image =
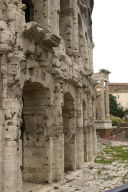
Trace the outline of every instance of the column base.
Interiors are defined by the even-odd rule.
[[[98,136],[102,137],[106,137],[110,136],[113,129],[111,120],[108,120],[104,119],[106,120],[100,120],[95,122],[96,130]]]

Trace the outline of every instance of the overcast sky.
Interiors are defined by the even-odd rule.
[[[111,71],[110,80],[112,82],[128,82],[128,0],[94,0],[94,7],[92,21],[93,19],[93,38],[95,46],[94,51],[94,68],[95,72],[100,71],[98,70],[104,68],[110,71]]]

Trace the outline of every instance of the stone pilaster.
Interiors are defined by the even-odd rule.
[[[3,160],[4,158],[4,127],[5,119],[4,110],[0,110],[0,179],[1,177],[0,182],[0,192],[5,191],[3,189],[4,185],[3,187],[4,181],[4,176],[3,172],[4,164]]]
[[[17,180],[18,173],[17,172],[17,143],[16,141],[9,139],[5,139],[4,156],[4,192],[9,192],[7,191],[13,192],[17,192],[18,185]]]
[[[89,52],[88,50],[89,60],[89,70],[92,70],[93,72],[93,49],[94,45],[93,44],[89,39],[88,42],[89,40],[88,45],[89,43],[88,48]]]
[[[90,93],[88,93],[87,99],[88,97],[87,102],[87,106],[88,116],[87,129],[87,133],[86,131],[87,135],[87,141],[88,145],[87,148],[88,146],[87,153],[87,160],[90,161],[92,160],[93,156],[93,142],[92,127],[92,99]]]
[[[83,137],[83,109],[82,94],[82,90],[79,88],[77,92],[76,107],[76,149],[77,147],[76,154],[76,166],[77,168],[81,168],[83,167],[84,159],[84,152]]]
[[[39,1],[37,2],[34,0],[34,8],[36,11],[34,13],[34,18],[33,18],[35,22],[36,22],[42,27],[48,30],[50,30],[50,18],[51,14],[50,12],[51,4],[51,0],[44,1],[42,2],[41,0],[37,0]]]
[[[2,56],[0,54],[0,110],[2,107],[2,97],[3,83],[3,79],[1,69]]]
[[[57,81],[59,82],[55,84],[54,95],[53,113],[53,134],[54,132],[53,137],[53,181],[57,181],[62,180],[63,182],[64,178],[64,137],[63,133],[62,116],[62,110],[63,96],[62,91],[61,82]]]
[[[72,35],[73,28],[72,27],[73,13],[73,9],[67,8],[65,10],[63,6],[63,10],[61,6],[60,13],[60,34],[64,40],[65,41],[66,51],[66,52],[68,55],[72,55],[72,50],[73,46]]]
[[[74,55],[78,55],[79,49],[78,33],[78,15],[77,8],[78,10],[77,5],[78,7],[77,2],[77,0],[74,0],[72,1],[74,13],[73,20],[73,29],[72,33],[73,47],[73,53]]]
[[[96,156],[97,152],[97,140],[96,129],[95,125],[96,117],[96,100],[94,99],[92,100],[93,114],[93,152],[94,158]]]
[[[18,180],[23,178],[20,177],[21,173],[20,164],[20,160],[18,155],[19,149],[20,130],[20,119],[17,117],[21,116],[19,114],[19,107],[20,107],[16,100],[17,99],[8,99],[8,110],[6,110],[6,117],[4,135],[5,140],[4,145],[4,192],[9,192],[7,191],[13,192],[17,192],[17,191],[21,192],[22,190],[22,180]],[[10,105],[10,109],[9,107]],[[19,187],[20,185],[20,189]]]
[[[50,26],[51,32],[57,35],[59,35],[59,7],[60,3],[59,5],[59,0],[53,1],[54,0],[50,0],[51,7],[50,12],[51,10],[50,22]]]
[[[87,127],[87,144],[88,142],[87,148],[88,146],[87,153],[87,161],[91,161],[93,158],[93,142],[92,131],[92,127],[93,126],[89,125]]]
[[[87,119],[88,121],[87,112],[87,101],[86,101],[84,102],[83,103],[83,136],[84,150],[84,161],[87,161],[88,147],[88,143],[87,128]]]

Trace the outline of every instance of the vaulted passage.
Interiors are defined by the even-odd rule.
[[[45,88],[42,87],[40,83],[35,83],[27,82],[24,87],[23,92],[23,110],[22,117],[23,121],[21,129],[22,133],[22,154],[23,176],[23,181],[31,182],[35,183],[42,182],[48,182],[49,180],[48,170],[51,168],[49,168],[49,164],[50,152],[49,154],[50,146],[50,141],[47,136],[48,136],[48,121],[49,101],[50,97],[49,90]]]
[[[62,110],[63,116],[63,123],[64,141],[64,167],[65,171],[72,170],[76,169],[76,136],[75,132],[76,127],[75,110],[74,101],[72,97],[69,93],[66,93],[64,96],[64,106]]]

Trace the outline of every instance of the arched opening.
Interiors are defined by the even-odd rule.
[[[48,126],[48,120],[49,116],[48,112],[49,110],[50,94],[49,89],[44,88],[41,84],[37,83],[26,82],[23,89],[23,109],[22,118],[23,122],[21,127],[22,145],[22,157],[23,177],[23,181],[26,182],[38,183],[49,182],[49,171],[50,173],[49,167],[50,161],[49,163],[50,155],[49,142],[48,131],[49,127]]]
[[[25,14],[25,20],[27,24],[28,22],[33,21],[34,13],[34,7],[32,1],[33,0],[22,0],[22,3],[26,5]]]
[[[76,168],[76,133],[75,110],[74,101],[70,93],[65,93],[64,96],[64,105],[62,109],[63,119],[63,124],[64,142],[64,167],[65,171],[71,170],[75,170]]]

